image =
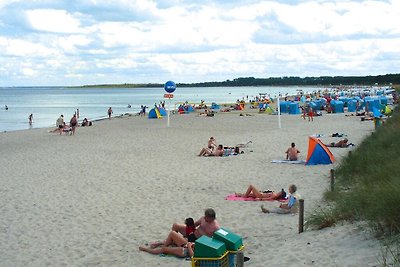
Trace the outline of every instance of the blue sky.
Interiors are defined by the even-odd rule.
[[[400,51],[400,0],[384,1],[321,0],[313,1],[262,1],[164,0],[160,1],[138,0],[30,0],[0,0],[0,86],[76,85],[122,83],[163,83],[168,80],[185,83],[230,80],[240,77],[264,78],[269,77],[296,76],[378,75],[390,73],[399,73]]]

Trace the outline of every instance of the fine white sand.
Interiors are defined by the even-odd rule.
[[[298,191],[305,200],[305,217],[323,204],[321,194],[330,187],[330,169],[338,165],[350,150],[346,148],[331,148],[336,160],[335,165],[322,165],[312,166],[270,163],[274,159],[283,159],[290,143],[294,141],[301,152],[301,160],[306,158],[309,134],[324,134],[323,142],[331,142],[340,139],[327,136],[333,133],[346,133],[350,141],[357,145],[373,131],[373,122],[363,122],[357,117],[347,117],[343,114],[329,114],[314,118],[314,122],[305,121],[298,115],[282,115],[282,129],[278,129],[278,116],[254,113],[250,116],[240,116],[236,112],[219,113],[214,117],[201,117],[194,114],[172,116],[169,129],[166,119],[149,119],[142,117],[125,117],[97,122],[91,127],[79,127],[75,136],[60,136],[43,129],[0,133],[1,156],[0,163],[0,266],[190,266],[190,262],[173,257],[162,257],[138,251],[138,246],[165,238],[173,222],[182,222],[187,217],[199,218],[207,207],[213,207],[222,226],[243,237],[246,255],[252,259],[245,266],[377,266],[380,262],[380,245],[361,224],[346,224],[318,231],[308,230],[298,235],[298,215],[263,214],[260,210],[260,202],[225,201],[224,197],[233,192],[244,192],[250,183],[262,189],[279,190],[294,182],[298,187]],[[210,136],[214,136],[218,143],[228,146],[253,141],[252,146],[241,155],[217,158],[197,157],[198,153]],[[279,202],[262,202],[268,209],[277,206]]]

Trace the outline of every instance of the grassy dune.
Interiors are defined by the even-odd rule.
[[[336,175],[334,192],[326,192],[324,196],[327,205],[323,209],[315,211],[307,218],[306,227],[320,229],[331,226],[340,221],[365,221],[377,237],[381,238],[386,251],[382,258],[390,257],[396,264],[400,264],[400,237],[400,141],[400,111],[398,106],[390,118],[370,136],[363,141],[341,164],[335,171]],[[386,266],[385,259],[382,264]]]

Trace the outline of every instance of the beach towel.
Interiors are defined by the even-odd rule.
[[[304,164],[307,162],[303,160],[292,161],[288,160],[273,160],[270,162],[275,163],[282,163],[297,164]]]
[[[260,200],[255,199],[257,198],[249,197],[244,197],[236,196],[235,194],[231,194],[226,197],[225,196],[225,200],[234,201],[275,201],[273,200],[266,200],[268,199]],[[288,199],[281,199],[277,201],[284,202],[288,201],[286,200]]]

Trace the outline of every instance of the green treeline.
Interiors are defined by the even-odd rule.
[[[251,86],[321,86],[344,85],[366,85],[364,86],[379,84],[379,85],[400,84],[400,74],[385,74],[387,75],[369,76],[331,76],[309,77],[275,77],[265,78],[243,77],[221,82],[184,83],[177,83],[177,87],[228,87]],[[122,88],[146,88],[163,87],[164,84],[151,83],[143,84],[130,84],[126,83],[124,84],[111,84],[89,85],[85,85],[80,87],[104,87],[111,88],[109,87]]]

